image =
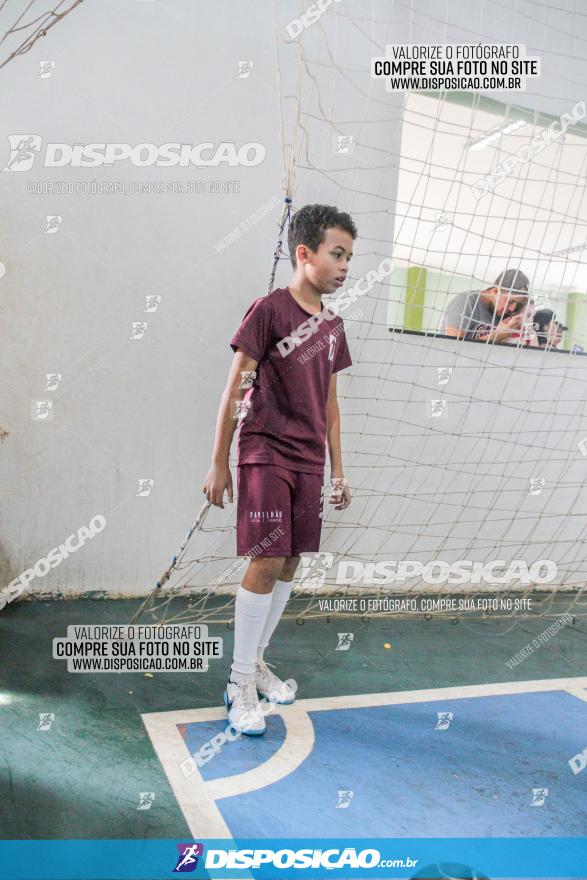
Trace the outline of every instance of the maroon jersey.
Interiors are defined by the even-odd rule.
[[[352,365],[342,318],[324,307],[318,315],[313,315],[301,307],[287,287],[254,300],[230,343],[234,351],[240,348],[258,362],[257,373],[253,386],[245,394],[238,440],[238,464],[270,464],[308,473],[323,473],[326,455],[326,406],[331,375]]]

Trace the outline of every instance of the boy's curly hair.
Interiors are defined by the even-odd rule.
[[[325,229],[335,227],[340,228],[349,233],[354,240],[357,236],[357,229],[350,215],[344,212],[340,212],[336,207],[318,204],[311,204],[303,207],[294,214],[290,222],[288,233],[288,244],[291,262],[294,269],[296,268],[296,261],[295,252],[298,245],[303,244],[315,252],[325,239]]]

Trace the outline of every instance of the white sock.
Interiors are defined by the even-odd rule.
[[[258,645],[257,652],[257,662],[263,661],[263,654],[264,650],[268,645],[271,637],[276,628],[291,594],[294,585],[293,581],[277,581],[272,592],[272,601]]]
[[[258,594],[239,586],[236,594],[233,662],[231,668],[230,679],[235,682],[239,682],[254,677],[257,647],[272,603],[272,593]]]

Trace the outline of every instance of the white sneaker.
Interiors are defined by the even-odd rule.
[[[265,720],[260,708],[255,679],[253,678],[239,684],[228,680],[224,694],[224,702],[227,708],[227,714],[229,722],[234,729],[245,735],[260,735],[265,733],[266,727]]]
[[[296,687],[295,682],[291,679],[285,682],[278,678],[268,667],[272,664],[268,664],[264,661],[258,661],[256,665],[256,687],[259,694],[270,702],[278,704],[290,704],[294,702],[296,698]]]

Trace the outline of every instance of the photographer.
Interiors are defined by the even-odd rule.
[[[507,342],[519,338],[525,319],[525,313],[529,299],[529,280],[520,270],[506,269],[496,279],[494,286],[481,291],[471,291],[458,294],[451,300],[441,321],[440,332],[446,335],[461,339],[491,342]]]

